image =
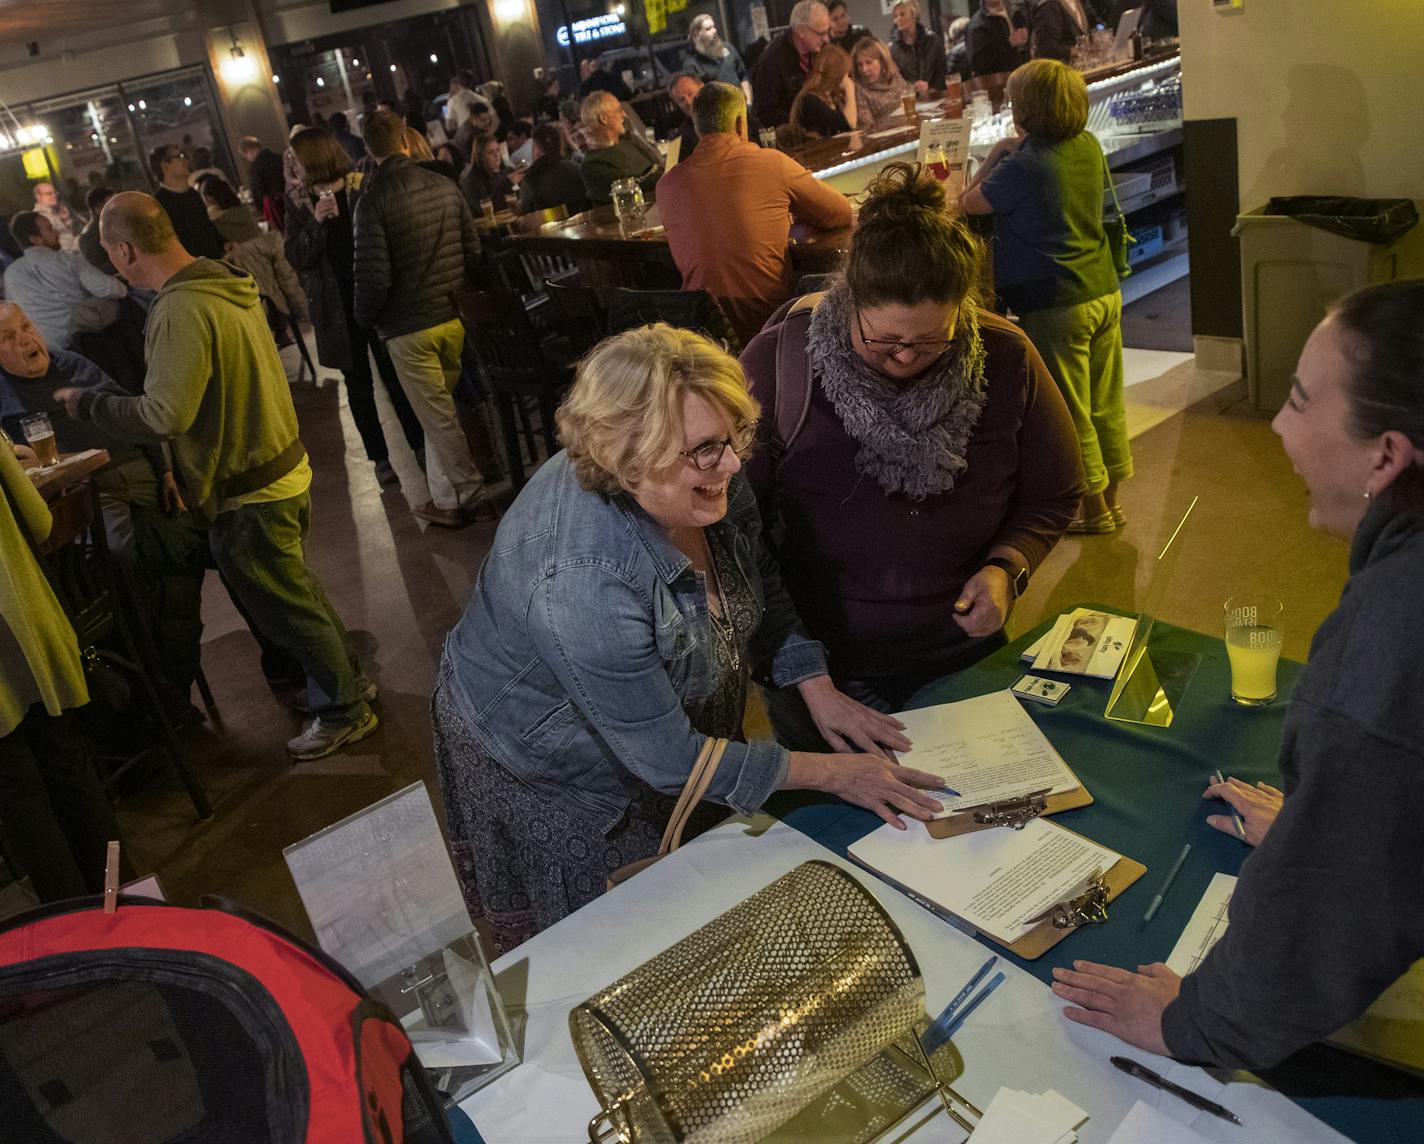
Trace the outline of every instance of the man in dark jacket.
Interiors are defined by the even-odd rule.
[[[378,164],[355,210],[355,318],[360,325],[374,329],[384,339],[402,386],[425,431],[427,471],[432,500],[412,509],[415,516],[439,526],[457,528],[472,522],[484,499],[482,483],[457,417],[452,393],[460,374],[464,332],[451,297],[472,274],[480,256],[474,217],[454,181],[421,168],[400,151],[405,122],[393,112],[380,110],[367,117],[363,139]]]
[[[722,82],[741,87],[746,97],[751,99],[751,88],[746,65],[736,48],[721,38],[712,15],[704,13],[694,17],[690,22],[688,31],[689,47],[681,62],[681,72],[698,78],[703,82]]]
[[[906,81],[914,84],[917,95],[923,96],[931,91],[940,91],[946,88],[947,62],[943,42],[937,34],[930,34],[920,21],[918,0],[899,0],[892,10],[893,28],[889,43],[893,61]]]
[[[167,213],[180,243],[194,257],[223,258],[224,245],[208,216],[206,207],[199,193],[187,186],[191,169],[188,156],[179,145],[165,145],[154,149],[149,158],[151,172],[159,184],[154,196]]]
[[[827,7],[831,23],[831,31],[830,42],[849,53],[860,39],[871,34],[868,28],[852,23],[847,6],[846,0],[830,0]]]
[[[1028,29],[1026,17],[1021,10],[1011,10],[1007,0],[984,0],[978,12],[970,19],[967,36],[970,71],[973,76],[1010,72],[1028,59]]]
[[[1069,63],[1074,44],[1090,30],[1094,15],[1088,11],[1081,0],[1037,0],[1030,13],[1031,45],[1033,58],[1050,58]]]
[[[532,161],[519,188],[518,213],[526,214],[559,206],[566,207],[570,215],[586,210],[589,202],[578,165],[564,158],[562,148],[562,133],[555,123],[541,123],[534,129],[532,137]]]
[[[282,156],[264,145],[254,136],[243,137],[240,145],[242,154],[249,166],[250,172],[248,182],[254,208],[259,217],[264,215],[265,201],[269,198],[282,202],[285,195],[285,181]],[[352,162],[359,162],[359,156],[354,156]]]
[[[751,73],[753,94],[752,113],[763,128],[778,127],[789,122],[791,106],[809,71],[812,58],[829,40],[831,33],[830,15],[825,5],[818,0],[800,0],[791,11],[788,29],[772,40],[757,59]]]

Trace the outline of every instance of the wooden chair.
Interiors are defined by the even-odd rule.
[[[88,674],[109,671],[115,664],[137,683],[137,698],[158,731],[158,739],[130,756],[112,756],[99,752],[96,757],[116,764],[102,780],[109,790],[137,766],[155,756],[165,756],[182,783],[200,820],[211,817],[211,807],[201,783],[187,765],[139,644],[151,640],[142,611],[129,591],[108,547],[96,488],[88,482],[68,489],[51,503],[52,531],[44,543],[36,546],[42,568],[75,632]],[[212,706],[205,679],[200,686],[205,702]]]
[[[741,350],[740,340],[716,298],[704,290],[637,290],[617,288],[607,293],[608,330],[610,334],[651,323],[661,322],[700,333],[713,340],[724,344],[734,354]]]
[[[515,418],[527,398],[537,403],[546,453],[551,456],[558,448],[554,433],[554,413],[558,400],[573,380],[572,357],[566,354],[559,355],[542,342],[520,298],[508,290],[467,290],[458,295],[460,315],[477,356],[499,415],[510,479],[515,492],[525,484],[523,457]],[[532,440],[530,444],[530,463],[539,462]]]
[[[549,279],[544,285],[554,320],[561,333],[566,336],[579,356],[586,354],[608,334],[608,314],[595,289]]]

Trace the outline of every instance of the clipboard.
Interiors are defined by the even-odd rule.
[[[996,800],[962,808],[943,818],[935,818],[924,824],[932,838],[941,839],[955,837],[985,829],[1002,828],[1021,829],[1034,818],[1090,805],[1095,800],[1073,770],[1054,749],[1054,754],[1077,785],[1068,791],[1050,795],[1040,791],[1031,792],[1017,798]]]
[[[847,856],[852,862],[871,873],[933,914],[966,934],[998,945],[1024,960],[1036,960],[1082,925],[1099,924],[1108,920],[1108,906],[1147,872],[1145,865],[1122,854],[1108,870],[1098,874],[1096,882],[1082,888],[1080,892],[1050,908],[1030,930],[1012,942],[1005,942],[973,925],[952,912],[848,851]]]

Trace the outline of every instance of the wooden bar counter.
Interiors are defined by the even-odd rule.
[[[599,207],[560,222],[514,221],[506,242],[519,255],[550,255],[573,260],[579,269],[581,285],[618,286],[647,289],[677,289],[681,283],[655,203],[647,209],[642,228],[635,233],[621,227],[610,206]],[[813,141],[787,152],[813,174],[854,201],[888,161],[915,157],[921,120],[943,117],[949,110],[942,100],[933,99],[919,104],[912,122],[899,111],[870,129]],[[821,232],[798,226],[791,228],[790,256],[797,275],[832,273],[840,269],[849,246],[851,229]],[[1114,93],[1147,77],[1176,67],[1174,51],[1139,61],[1118,63],[1084,75],[1090,86],[1090,99],[1105,121],[1105,105]],[[1103,139],[1112,169],[1181,143],[1179,128],[1148,135]],[[972,147],[981,159],[991,143],[981,135]],[[984,84],[991,97],[1002,94],[1002,84]],[[966,84],[965,101],[972,95]]]

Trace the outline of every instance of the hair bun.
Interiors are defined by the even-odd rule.
[[[946,208],[947,199],[943,184],[927,172],[919,163],[894,162],[887,164],[867,188],[866,197],[859,210],[858,226],[878,222],[903,223],[924,212],[942,215]]]

